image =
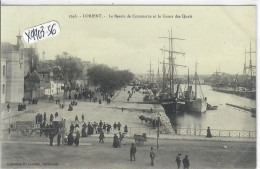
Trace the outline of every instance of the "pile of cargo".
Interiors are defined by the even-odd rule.
[[[161,134],[173,134],[174,132],[172,128],[171,124],[168,118],[165,114],[166,113],[160,112],[155,112],[157,113],[153,113],[149,116],[143,115],[139,116],[140,119],[153,126],[153,127],[157,127],[158,125],[158,117],[160,117],[160,127],[159,129]]]

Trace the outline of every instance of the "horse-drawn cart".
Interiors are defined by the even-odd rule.
[[[134,134],[135,143],[140,145],[144,145],[144,141],[147,141],[147,138],[145,133],[142,134],[144,135],[140,135]]]
[[[17,133],[20,132],[25,136],[31,135],[32,133],[36,131],[39,127],[34,121],[17,121],[13,123],[10,126],[10,131],[17,131]]]

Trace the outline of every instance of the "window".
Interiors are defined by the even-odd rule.
[[[6,68],[4,64],[3,69],[3,76],[5,76],[6,72]]]
[[[3,94],[5,94],[5,84],[3,84]]]

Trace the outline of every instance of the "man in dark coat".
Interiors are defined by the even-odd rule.
[[[82,123],[84,120],[84,115],[82,113]]]
[[[46,112],[44,112],[44,121],[46,121]]]
[[[187,154],[183,160],[183,165],[184,169],[189,169],[190,164]]]
[[[53,115],[51,113],[50,118],[51,123],[53,120]]]
[[[121,123],[119,121],[117,127],[118,125],[118,131],[120,131],[121,125]]]
[[[154,166],[154,162],[155,154],[153,150],[153,147],[151,147],[150,155],[151,161],[151,166]]]
[[[49,139],[50,137],[50,146],[54,145],[53,144],[53,141],[54,135],[52,131],[50,133]]]
[[[124,130],[125,134],[126,133],[128,132],[128,128],[127,125],[125,125]]]
[[[91,127],[92,127],[90,123],[90,121],[87,126],[88,129],[87,134],[88,135],[92,135],[91,131]]]
[[[75,141],[74,139],[74,143],[76,144],[77,147],[79,145],[79,141],[80,135],[79,131],[77,131]]]
[[[116,130],[117,126],[116,121],[113,126],[114,130]]]
[[[70,104],[68,110],[68,111],[72,111],[73,109],[73,108]],[[62,105],[62,107],[63,107],[63,106]]]
[[[82,129],[82,137],[87,137],[86,130],[83,126]]]
[[[99,139],[99,143],[100,142],[104,143],[104,136],[105,138],[104,133],[102,130],[100,133]]]
[[[176,156],[176,160],[178,169],[180,169],[180,165],[182,160],[181,158],[181,154],[180,153]]]
[[[8,102],[7,107],[8,112],[9,112],[10,106]]]
[[[60,146],[61,133],[59,132],[58,131],[57,140],[57,146]]]
[[[212,137],[210,129],[210,127],[208,127],[207,132],[207,136],[205,137],[210,138]]]
[[[98,126],[102,128],[103,125],[102,120],[100,120],[99,124],[100,125]]]
[[[110,133],[111,127],[111,125],[109,123],[107,126],[107,133]]]
[[[122,132],[119,132],[119,148],[121,148],[121,141],[122,141],[124,136],[120,133]]]
[[[40,138],[43,132],[44,124],[42,123],[40,123]]]
[[[73,123],[71,123],[70,130],[72,133],[74,131],[74,127]]]
[[[86,129],[87,127],[86,123],[84,122],[82,126],[82,128]]]
[[[21,104],[19,102],[18,107],[18,111],[22,111]]]
[[[114,134],[113,143],[113,147],[116,148],[118,147],[119,141],[119,140],[116,134]]]
[[[43,121],[43,116],[44,115],[40,114],[40,117],[39,120],[41,124]]]
[[[132,161],[132,156],[134,160],[135,162],[135,158],[136,148],[133,142],[130,149],[130,161]]]
[[[74,141],[74,138],[72,132],[71,130],[68,136],[68,145],[72,145]]]
[[[75,119],[75,121],[78,121],[78,116],[76,114]]]

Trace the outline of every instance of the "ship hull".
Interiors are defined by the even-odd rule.
[[[173,114],[177,111],[177,112],[179,111],[183,111],[184,107],[184,103],[183,105],[182,102],[176,102],[178,103],[174,102],[162,102],[161,104],[165,111],[165,113],[170,115]]]
[[[212,90],[218,92],[226,93],[230,94],[234,94],[238,96],[244,97],[252,99],[256,99],[256,91],[239,91],[233,90],[222,88],[212,87]]]
[[[207,105],[207,101],[203,99],[199,99],[195,100],[190,100],[185,102],[186,109],[190,112],[202,113],[206,112]]]

